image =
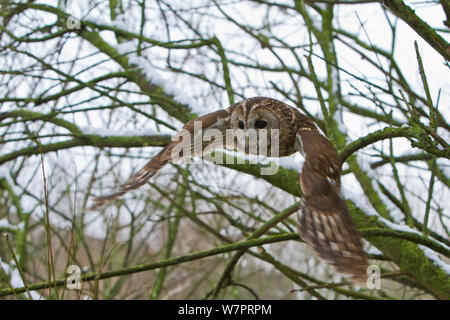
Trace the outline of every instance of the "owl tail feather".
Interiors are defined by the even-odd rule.
[[[118,188],[116,192],[105,196],[97,197],[93,199],[94,204],[88,209],[91,211],[101,210],[105,205],[114,200],[117,199],[123,195],[128,192],[136,189],[148,182],[148,180],[156,174],[164,165],[168,163],[169,157],[165,156],[167,152],[167,148],[161,151],[153,158],[140,170],[129,178],[123,185]]]
[[[337,195],[335,200],[339,199],[339,204],[332,209],[326,207],[326,202],[317,199],[305,197],[305,204],[301,211],[303,213],[298,217],[299,223],[299,232],[303,240],[312,246],[315,252],[323,259],[333,265],[338,272],[352,275],[351,281],[366,284],[368,263],[367,256],[362,247],[361,238],[356,228],[355,224],[351,218],[344,200]]]

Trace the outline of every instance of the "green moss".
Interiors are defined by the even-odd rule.
[[[450,299],[450,276],[426,256],[421,248],[416,244],[412,242],[396,238],[386,237],[368,237],[367,240],[395,262],[399,266],[400,270],[405,272],[414,279],[438,297],[444,299]],[[351,214],[359,228],[387,228],[374,216],[368,216],[362,212],[362,210],[349,201],[348,203]]]
[[[211,154],[213,157],[216,154],[222,154],[223,158],[223,164],[219,164],[222,166],[255,176],[255,177],[263,179],[273,185],[293,195],[300,197],[303,195],[300,188],[299,179],[299,173],[293,170],[287,169],[279,166],[275,174],[271,175],[263,175],[261,170],[264,167],[259,164],[252,164],[247,160],[242,164],[239,163],[243,160],[236,157],[216,151],[216,152]]]

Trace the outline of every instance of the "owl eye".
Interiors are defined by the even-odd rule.
[[[242,121],[238,121],[238,128],[240,129],[244,129],[244,122]]]
[[[266,121],[262,120],[256,120],[255,123],[255,128],[261,129],[266,127],[267,123]]]

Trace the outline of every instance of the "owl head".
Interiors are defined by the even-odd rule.
[[[270,98],[256,97],[247,99],[235,105],[231,114],[230,123],[230,127],[235,130],[245,130],[243,131],[253,130],[257,131],[263,129],[268,130],[279,129],[279,120],[277,115],[272,109],[273,103],[270,101],[277,101]]]
[[[247,99],[235,105],[230,116],[230,126],[235,136],[234,147],[238,150],[242,152],[258,155],[271,156],[278,156],[280,121],[279,116],[273,106],[273,99],[260,97],[256,97]]]

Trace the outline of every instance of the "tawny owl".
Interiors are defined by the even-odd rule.
[[[363,249],[360,236],[349,214],[347,206],[340,193],[340,183],[341,161],[335,148],[329,140],[319,132],[313,121],[294,108],[274,99],[262,97],[254,97],[235,104],[226,109],[219,110],[190,121],[184,126],[182,131],[190,135],[190,156],[196,156],[213,149],[211,145],[218,142],[213,139],[202,141],[200,148],[194,146],[195,137],[202,136],[204,131],[214,129],[226,137],[228,131],[245,133],[263,131],[268,135],[276,131],[279,135],[277,154],[268,152],[268,156],[286,157],[298,151],[306,158],[300,176],[300,184],[304,195],[302,208],[299,214],[299,232],[302,239],[311,245],[318,255],[333,265],[338,271],[352,275],[354,280],[360,281],[366,278],[367,256]],[[179,151],[180,139],[175,139],[135,174],[113,194],[94,199],[95,203],[92,209],[98,209],[106,203],[121,196],[127,192],[143,185],[164,165],[173,159],[173,155],[182,156],[183,150]],[[243,134],[244,141],[229,140],[219,141],[221,145],[249,153],[255,153],[255,149],[250,148],[246,140],[249,135]],[[271,149],[271,139],[267,138],[267,150]]]

